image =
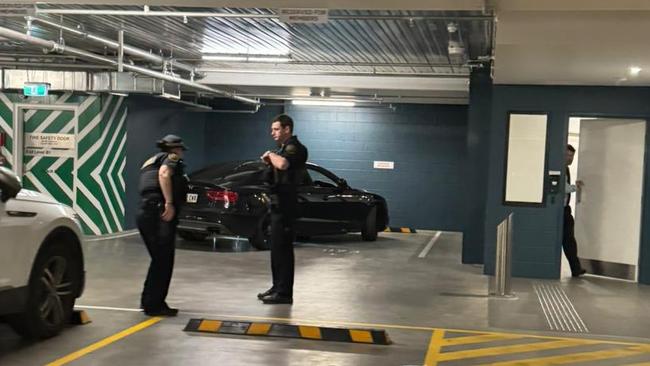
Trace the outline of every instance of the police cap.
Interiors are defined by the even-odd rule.
[[[187,150],[187,148],[184,144],[182,139],[178,136],[171,134],[164,136],[161,140],[157,140],[157,146],[162,149],[181,148],[184,150]]]

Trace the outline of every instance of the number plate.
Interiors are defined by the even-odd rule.
[[[189,203],[197,203],[198,199],[198,194],[188,193],[186,197],[186,202]]]

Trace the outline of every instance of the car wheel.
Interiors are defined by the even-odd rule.
[[[56,241],[45,245],[39,253],[32,269],[28,286],[28,296],[25,311],[19,314],[10,315],[7,319],[12,328],[23,337],[30,339],[48,338],[58,334],[68,322],[72,313],[77,292],[82,285],[82,259],[73,251],[72,243],[60,242]]]
[[[362,228],[361,233],[363,241],[375,241],[377,238],[377,226],[376,228],[377,209],[374,205],[369,211],[366,218],[362,224]]]
[[[178,235],[183,239],[187,241],[202,241],[206,239],[208,235],[208,234],[201,233],[188,231],[178,231]]]
[[[254,235],[248,238],[250,245],[259,250],[270,250],[270,219],[269,215],[265,215],[265,216],[260,222],[256,231]]]

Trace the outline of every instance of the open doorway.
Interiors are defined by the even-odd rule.
[[[575,235],[581,266],[590,274],[633,281],[637,281],[641,232],[642,193],[646,127],[646,121],[637,119],[589,118],[571,117],[569,123],[568,143],[576,149],[573,163],[569,167],[571,183],[582,182],[582,188],[572,195],[569,202],[575,219]],[[571,273],[566,257],[562,256],[562,277],[570,277]]]

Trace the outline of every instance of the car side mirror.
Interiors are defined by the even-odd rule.
[[[349,186],[346,180],[341,178],[340,180],[339,178],[338,184],[340,188],[349,188]]]
[[[19,192],[22,188],[20,180],[15,173],[8,169],[4,167],[0,167],[0,201],[5,202],[12,198],[15,198]]]

